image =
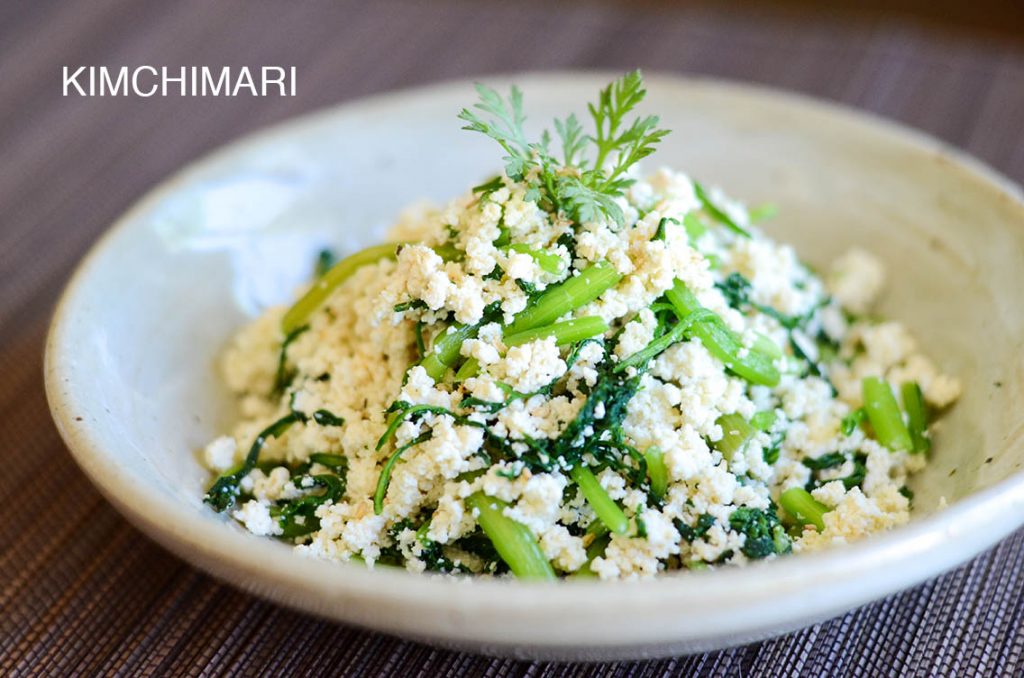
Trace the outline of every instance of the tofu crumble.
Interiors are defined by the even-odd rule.
[[[481,105],[460,115],[470,129],[497,139],[506,154],[505,172],[442,207],[418,207],[401,215],[386,244],[357,253],[321,271],[291,308],[272,308],[236,335],[222,358],[223,379],[238,399],[240,418],[233,430],[209,443],[202,459],[218,475],[205,500],[255,534],[285,540],[304,556],[434,572],[544,579],[567,576],[633,580],[672,571],[736,565],[844,544],[908,522],[912,496],[906,480],[928,463],[934,415],[960,396],[960,384],[923,355],[905,326],[870,315],[886,279],[883,264],[866,250],[850,249],[819,278],[788,245],[773,241],[763,229],[757,211],[668,167],[643,177],[637,164],[665,134],[653,116],[624,121],[644,93],[639,73],[630,73],[604,90],[592,112],[595,131],[586,135],[573,116],[555,124],[560,142],[525,143],[517,91],[507,100],[481,86]],[[548,146],[564,147],[557,161]]]

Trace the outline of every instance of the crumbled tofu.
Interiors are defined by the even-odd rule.
[[[634,320],[626,324],[615,349],[615,353],[620,359],[624,359],[644,349],[652,340],[657,321],[651,309],[642,309]]]
[[[856,314],[867,313],[885,284],[885,268],[877,257],[859,248],[853,248],[832,263],[827,280],[828,287],[834,297],[843,307]]]
[[[592,561],[591,568],[603,579],[633,579],[649,577],[657,574],[662,567],[661,561],[671,555],[679,553],[679,534],[670,520],[661,513],[652,509],[645,509],[639,518],[644,526],[646,537],[634,537],[614,535],[603,556],[598,556]]]
[[[581,538],[572,536],[566,527],[559,525],[555,525],[549,529],[543,532],[540,537],[541,547],[545,555],[556,567],[565,572],[573,572],[579,569],[587,561],[586,551]]]
[[[944,408],[960,397],[961,383],[932,363],[903,324],[864,319],[886,279],[880,261],[854,249],[838,260],[823,283],[789,246],[773,242],[752,225],[744,207],[713,187],[707,193],[720,210],[753,235],[748,239],[719,226],[698,200],[694,184],[685,174],[663,169],[635,181],[616,202],[627,224],[603,218],[577,225],[538,206],[526,184],[505,178],[484,195],[468,193],[441,207],[418,206],[402,215],[391,236],[400,246],[396,260],[362,266],[308,318],[308,327],[291,341],[282,360],[281,307],[270,310],[234,337],[221,362],[225,382],[239,400],[240,421],[202,449],[202,461],[218,475],[237,465],[250,445],[261,443],[259,464],[243,476],[233,517],[257,536],[282,536],[281,508],[316,498],[293,522],[310,532],[290,539],[302,555],[331,560],[402,564],[412,572],[436,570],[495,574],[498,565],[473,544],[484,536],[467,499],[478,492],[504,503],[501,515],[524,526],[559,574],[588,568],[604,579],[634,579],[689,565],[743,564],[764,554],[753,551],[734,512],[774,511],[781,491],[806,487],[829,508],[822,533],[808,527],[792,544],[797,552],[848,542],[908,521],[910,504],[899,490],[927,461],[926,455],[888,450],[861,428],[843,432],[843,419],[861,405],[861,380],[879,375],[895,387],[915,380],[932,407]],[[559,346],[551,335],[509,347],[505,328],[543,292],[598,262],[607,262],[623,277],[593,300],[556,320],[598,315],[609,331],[582,344]],[[646,363],[621,365],[679,321],[663,295],[679,281],[692,292],[746,359],[774,344],[784,355],[768,357],[781,376],[776,385],[753,385],[722,360],[721,348],[691,330]],[[594,537],[598,511],[571,478],[574,464],[587,464],[629,525],[623,533]],[[769,419],[726,455],[722,416]],[[665,492],[658,496],[639,459],[664,464]],[[437,352],[438,344],[458,331],[468,335],[454,356]],[[546,270],[535,258],[542,250],[565,264]],[[268,437],[264,432],[284,416],[297,419]],[[605,549],[590,561],[586,550],[596,541]],[[467,360],[473,374],[454,377]],[[742,299],[727,285],[742,282]],[[815,365],[802,360],[796,351],[807,351]],[[443,362],[428,369],[423,356]],[[337,474],[341,486],[321,480]],[[811,469],[824,458],[831,467]]]
[[[278,523],[270,515],[268,504],[257,500],[251,500],[244,503],[240,509],[234,512],[233,516],[255,535],[260,536],[267,536],[280,534],[282,530]]]
[[[225,471],[234,465],[236,458],[237,444],[234,438],[230,436],[220,436],[209,443],[204,449],[204,460],[208,468],[218,473]]]
[[[541,338],[509,349],[504,358],[491,366],[489,371],[494,376],[521,393],[532,393],[564,374],[567,368],[553,337]]]
[[[825,529],[820,533],[813,529],[805,529],[800,538],[794,542],[794,551],[811,551],[856,540],[875,532],[886,530],[905,523],[909,520],[909,508],[907,500],[894,488],[889,487],[876,498],[869,498],[856,486],[848,492],[842,491],[842,483],[834,481],[814,493],[816,498],[833,502],[832,509],[823,515]]]

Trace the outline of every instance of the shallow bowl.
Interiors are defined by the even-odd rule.
[[[46,347],[46,386],[54,418],[75,459],[111,502],[143,532],[193,564],[250,592],[326,617],[425,641],[489,653],[560,659],[638,658],[707,650],[779,634],[833,616],[941,573],[989,547],[1024,522],[1024,417],[1021,406],[1024,378],[1024,200],[1019,189],[1001,176],[932,139],[869,116],[796,96],[737,84],[661,76],[649,78],[647,109],[658,112],[672,133],[648,165],[670,164],[752,203],[774,201],[781,212],[768,234],[792,242],[809,263],[821,265],[854,244],[872,250],[888,263],[891,281],[881,311],[906,321],[928,353],[965,383],[964,397],[942,422],[931,465],[911,483],[917,498],[914,519],[905,527],[833,551],[706,573],[690,573],[635,583],[565,582],[546,584],[443,578],[301,558],[282,543],[253,536],[201,503],[209,478],[194,453],[232,421],[232,401],[213,370],[216,357],[232,333],[263,306],[283,302],[308,273],[314,251],[328,243],[346,252],[376,242],[402,207],[418,199],[447,200],[491,174],[501,163],[492,142],[459,130],[456,112],[474,98],[470,82],[447,83],[362,100],[291,121],[237,141],[174,175],[125,214],[84,260],[59,303]],[[494,84],[520,83],[533,122],[579,109],[612,75],[571,73],[488,78]]]

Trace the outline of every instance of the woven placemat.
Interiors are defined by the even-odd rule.
[[[833,99],[909,123],[976,154],[1018,181],[1024,179],[1024,49],[1004,33],[987,35],[865,15],[820,15],[735,4],[651,5],[448,2],[431,3],[234,0],[141,3],[127,0],[33,0],[0,4],[0,507],[0,674],[392,674],[405,676],[702,675],[753,676],[1022,675],[1023,532],[953,573],[840,618],[770,641],[726,651],[657,662],[599,665],[529,664],[444,651],[322,621],[263,602],[219,583],[175,558],[128,525],[96,492],[73,463],[49,419],[41,382],[42,342],[52,305],[76,261],[112,220],[158,179],[213,147],[246,131],[312,108],[375,92],[444,78],[528,69],[586,67],[675,71],[757,81]],[[296,65],[299,95],[293,99],[61,98],[61,65]]]

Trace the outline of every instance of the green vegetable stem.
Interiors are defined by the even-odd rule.
[[[329,296],[359,269],[384,259],[396,259],[398,244],[388,243],[367,248],[342,260],[317,279],[306,293],[286,312],[282,319],[282,331],[287,336],[303,325],[314,311],[318,309]]]
[[[891,388],[883,379],[876,377],[866,377],[862,383],[864,406],[869,421],[876,435],[878,442],[891,450],[910,450],[914,447],[911,437]]]
[[[629,522],[622,510],[611,498],[592,472],[587,466],[580,464],[570,470],[569,475],[577,485],[596,515],[609,530],[617,534],[624,534],[628,531]]]
[[[819,532],[825,529],[823,515],[829,511],[828,507],[813,498],[811,494],[802,488],[791,488],[781,494],[779,502],[783,509],[800,525],[813,525]]]
[[[552,323],[562,316],[595,300],[607,290],[619,282],[622,276],[608,262],[598,262],[565,281],[546,290],[526,309],[519,313],[505,331],[505,335],[513,335]]]
[[[697,321],[689,331],[702,342],[709,352],[736,374],[755,384],[773,386],[778,384],[780,376],[771,359],[755,348],[745,349],[738,336],[728,328],[720,317],[712,313]],[[682,282],[677,280],[674,286],[666,292],[666,297],[675,308],[681,320],[698,311],[706,311]]]
[[[466,499],[466,505],[477,513],[477,521],[484,533],[488,537],[498,554],[517,578],[528,580],[551,580],[556,577],[551,565],[545,557],[537,540],[529,528],[504,514],[504,510],[509,504],[477,491]]]

